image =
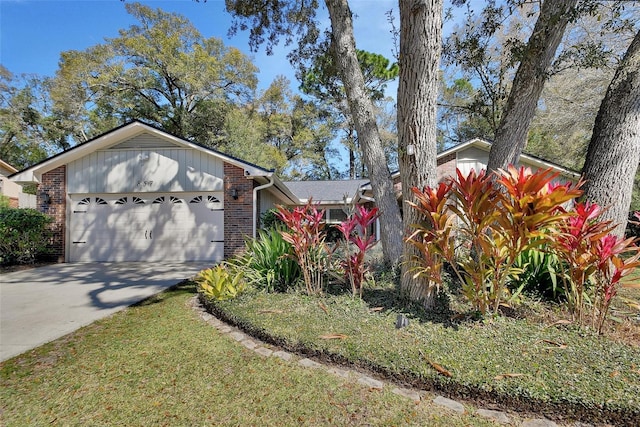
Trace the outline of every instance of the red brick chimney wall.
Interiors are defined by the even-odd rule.
[[[52,232],[52,235],[49,246],[51,250],[51,258],[59,262],[65,262],[66,211],[66,167],[64,165],[42,175],[42,183],[38,186],[37,195],[37,209],[53,218],[50,228]],[[45,203],[41,193],[48,193],[50,203]]]
[[[253,195],[254,181],[246,178],[243,169],[228,163],[224,163],[224,258],[226,259],[243,251],[245,246],[244,242],[246,237],[251,237],[253,232]],[[234,191],[237,195],[237,199],[233,197]]]

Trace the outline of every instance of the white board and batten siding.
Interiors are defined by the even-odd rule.
[[[473,168],[477,172],[487,168],[489,154],[488,152],[475,147],[470,147],[457,153],[457,167],[464,176],[468,175]]]
[[[67,165],[67,188],[69,195],[69,261],[220,261],[223,257],[224,238],[223,171],[223,160],[205,152],[181,146],[148,134],[143,134],[109,148],[92,153]]]

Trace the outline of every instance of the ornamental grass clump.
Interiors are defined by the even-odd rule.
[[[376,242],[375,237],[371,232],[371,226],[375,221],[378,216],[378,209],[374,208],[370,210],[363,206],[356,206],[354,212],[349,218],[335,227],[342,233],[346,245],[345,255],[340,264],[344,271],[348,281],[351,285],[352,295],[362,297],[363,286],[367,269],[365,262],[365,256],[367,251],[375,246]]]
[[[257,288],[269,292],[284,292],[297,283],[301,275],[300,267],[293,255],[292,245],[283,238],[282,233],[286,230],[283,225],[277,224],[267,230],[259,230],[257,239],[248,239],[245,243],[245,251],[240,255],[229,260],[229,264],[233,266],[238,270],[243,272],[247,282]]]
[[[326,211],[317,209],[310,198],[306,205],[289,210],[282,206],[277,206],[277,215],[289,230],[281,232],[282,238],[292,245],[293,251],[302,272],[308,295],[322,295],[324,286],[324,282],[328,264],[328,252],[325,240],[326,236],[324,217]]]

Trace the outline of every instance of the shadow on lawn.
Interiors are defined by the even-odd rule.
[[[365,287],[363,292],[362,299],[371,309],[377,308],[384,312],[404,315],[411,321],[437,323],[443,325],[444,327],[457,329],[461,323],[478,320],[478,316],[474,313],[459,313],[451,309],[450,302],[450,298],[444,291],[436,296],[435,306],[431,309],[427,310],[420,304],[401,295],[397,286],[385,286]],[[347,285],[334,283],[326,287],[326,291],[327,295],[338,296],[352,293]]]
[[[137,307],[148,306],[156,304],[163,302],[167,299],[186,294],[197,294],[196,284],[192,281],[187,279],[182,281],[160,293],[149,297],[132,305],[132,307]]]

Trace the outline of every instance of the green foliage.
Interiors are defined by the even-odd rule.
[[[9,197],[4,195],[0,195],[0,208],[9,208],[10,206],[10,201]]]
[[[278,209],[272,208],[263,213],[260,218],[260,223],[262,228],[267,230],[275,228],[280,226],[284,226],[284,223],[279,219],[278,214]]]
[[[309,68],[303,69],[299,72],[302,78],[301,90],[305,93],[325,102],[333,102],[337,104],[346,97],[345,90],[341,81],[336,63],[334,59],[334,54],[331,50],[331,45],[324,45],[326,50],[323,54],[316,56],[313,63]],[[384,91],[388,82],[395,80],[399,74],[399,67],[397,63],[392,63],[382,55],[361,50],[356,50],[357,58],[361,68],[367,89],[372,100],[381,100],[384,96]]]
[[[293,253],[291,244],[283,239],[282,232],[286,229],[282,226],[275,226],[268,230],[259,230],[257,239],[250,239],[246,241],[246,247],[243,254],[234,258],[229,261],[236,271],[242,272],[248,283],[259,289],[263,289],[268,292],[284,292],[296,284],[301,275],[300,267]]]
[[[40,257],[45,256],[48,252],[47,244],[50,237],[50,232],[47,227],[52,221],[50,217],[41,213],[34,209],[17,209],[4,207],[0,207],[0,264],[4,265],[13,264],[22,264],[33,263]]]
[[[54,147],[56,143],[46,136],[47,128],[42,111],[44,106],[40,105],[39,98],[43,96],[42,81],[32,76],[15,76],[0,63],[0,141],[0,158],[6,162],[19,169],[29,166],[42,160],[47,157],[47,150]]]
[[[61,54],[60,67],[51,83],[51,96],[54,108],[53,115],[59,120],[60,130],[78,143],[134,118],[156,125],[175,135],[205,143],[216,142],[223,133],[224,113],[229,104],[244,102],[251,97],[257,84],[256,69],[248,57],[235,48],[225,46],[220,38],[206,38],[183,16],[166,12],[136,3],[127,3],[123,6],[138,23],[120,31],[119,36],[82,51],[68,51]]]
[[[630,213],[628,219],[627,226],[625,234],[626,237],[632,237],[640,239],[640,210],[636,211]]]
[[[302,63],[296,75],[301,82],[300,90],[315,99],[326,114],[333,116],[333,120],[342,124],[343,135],[340,142],[349,150],[349,176],[354,177],[360,175],[364,166],[360,145],[357,141],[354,122],[346,100],[346,92],[342,81],[340,77],[331,44],[323,43],[318,47],[319,52],[308,65]],[[386,115],[384,93],[387,83],[396,79],[399,73],[399,69],[397,63],[392,63],[382,55],[360,50],[356,50],[357,57],[364,79],[368,95],[372,101],[376,103],[378,123],[386,154],[390,163],[396,163],[396,148],[395,111],[392,115],[394,124],[385,123]]]
[[[208,298],[214,300],[226,300],[234,298],[244,290],[245,284],[242,272],[236,271],[230,272],[223,263],[214,267],[201,271],[196,277],[196,282],[198,286],[198,291]]]
[[[562,267],[557,254],[550,252],[547,248],[543,247],[539,249],[534,248],[521,252],[517,257],[514,264],[516,268],[523,272],[512,279],[509,285],[510,290],[514,293],[518,294],[522,292],[532,293],[551,301],[558,301],[563,294],[563,289],[560,285],[559,281]]]
[[[389,376],[420,387],[433,386],[453,394],[463,392],[468,396],[479,396],[485,406],[492,398],[516,411],[521,403],[530,411],[549,414],[556,413],[568,420],[617,425],[635,425],[640,409],[640,375],[637,371],[640,350],[637,346],[607,339],[598,339],[595,333],[564,325],[544,327],[527,319],[497,318],[481,323],[470,321],[435,322],[428,320],[419,306],[394,305],[393,296],[397,295],[393,284],[378,284],[374,291],[378,298],[353,299],[345,295],[325,295],[322,300],[326,311],[318,307],[317,301],[300,294],[260,294],[215,305],[229,318],[262,336],[267,335],[287,348],[358,366],[368,366]],[[410,319],[410,324],[399,333],[393,326],[399,313]],[[445,377],[427,363],[429,359],[451,372],[452,377]],[[320,338],[327,333],[344,334],[344,339],[329,340]],[[372,309],[381,306],[385,309],[378,311]]]

